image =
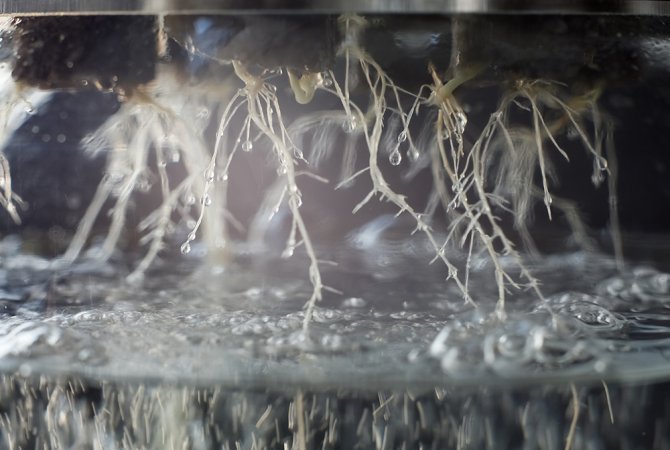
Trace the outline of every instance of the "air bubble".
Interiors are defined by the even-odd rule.
[[[406,131],[402,131],[398,136],[397,138],[397,142],[400,144],[406,141],[408,136]]]
[[[367,303],[363,298],[357,297],[351,297],[346,299],[342,302],[342,306],[346,308],[361,308],[366,307]]]

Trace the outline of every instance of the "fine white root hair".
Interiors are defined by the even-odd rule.
[[[0,69],[0,208],[4,209],[16,226],[21,224],[20,210],[25,210],[28,206],[13,189],[10,164],[4,151],[13,133],[26,119],[29,115],[34,114],[39,107],[51,97],[52,93],[48,91],[32,90],[14,81],[11,74],[11,65],[2,62]]]
[[[148,245],[145,255],[128,278],[132,281],[139,281],[164,247],[166,237],[176,227],[172,216],[179,210],[184,219],[190,219],[190,210],[198,201],[202,204],[208,203],[206,195],[206,175],[203,170],[209,155],[202,137],[203,125],[186,121],[182,116],[191,113],[197,117],[196,109],[206,108],[202,103],[189,98],[172,95],[170,106],[163,106],[158,100],[163,89],[168,89],[172,81],[167,73],[161,80],[169,86],[160,86],[145,92],[139,91],[124,103],[119,111],[84,142],[85,149],[92,153],[106,151],[107,163],[104,176],[62,259],[69,264],[78,257],[90,236],[96,221],[108,202],[112,202],[109,229],[95,257],[104,261],[110,258],[118,245],[126,224],[127,214],[136,193],[150,190],[154,182],[158,182],[161,199],[160,206],[146,216],[139,224],[139,231],[143,234],[139,243]],[[213,245],[224,233],[222,216],[211,214],[208,223],[209,240]],[[182,164],[187,174],[183,180],[172,184],[167,167],[171,164]],[[156,163],[150,165],[150,159]]]

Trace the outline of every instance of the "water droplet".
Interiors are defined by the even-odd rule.
[[[137,189],[141,192],[145,193],[149,192],[152,186],[150,182],[147,180],[139,180],[137,184]]]
[[[603,157],[599,155],[596,159],[597,168],[602,172],[604,172],[608,170],[608,164],[607,160]]]
[[[407,156],[410,161],[413,162],[417,161],[420,155],[418,150],[415,148],[413,147],[407,150]]]
[[[462,134],[467,124],[467,116],[461,111],[460,111],[455,114],[458,124],[458,130],[459,134]]]
[[[448,140],[450,138],[451,134],[448,129],[443,129],[440,136],[437,137],[441,139],[444,141]]]
[[[174,163],[178,163],[180,160],[181,156],[179,151],[173,151],[171,154],[171,161]]]
[[[58,143],[62,143],[61,144],[66,142],[66,136],[63,134],[58,134],[56,139]]]
[[[399,135],[398,134],[397,141],[399,144],[404,142],[406,141],[408,136],[406,131],[402,131]]]
[[[208,170],[205,174],[205,179],[208,183],[212,183],[214,181],[215,175],[213,170]]]
[[[351,133],[355,131],[357,127],[357,122],[356,117],[352,115],[352,116],[347,117],[343,123],[342,127],[345,132],[347,133]]]
[[[390,155],[389,157],[389,161],[393,166],[397,166],[401,163],[402,159],[402,156],[397,146]]]
[[[296,159],[304,159],[304,157],[303,153],[299,148],[295,147],[294,150],[294,155]]]
[[[183,244],[182,245],[180,249],[182,254],[186,255],[186,254],[190,253],[191,249],[190,243],[188,242],[187,242]]]
[[[251,151],[253,147],[253,143],[249,140],[244,141],[241,146],[242,150],[246,152],[250,152]]]
[[[451,266],[450,266],[448,270],[448,278],[451,279],[457,278],[458,272],[458,271],[455,267]]]
[[[289,246],[282,252],[281,256],[283,259],[287,259],[293,256],[295,247],[293,246]]]
[[[202,202],[204,206],[209,206],[212,204],[212,200],[210,196],[207,194],[204,195]]]
[[[209,116],[210,112],[208,108],[204,107],[203,107],[196,113],[196,117],[200,119],[207,119]]]
[[[187,196],[186,200],[186,204],[189,205],[193,205],[196,203],[196,199],[194,195],[190,194],[192,195]]]
[[[28,105],[27,107],[26,105],[25,111],[26,113],[31,115],[35,113],[35,110],[32,106]]]
[[[322,74],[323,79],[322,84],[324,87],[328,87],[332,86],[333,82],[329,75],[324,74],[323,76]]]

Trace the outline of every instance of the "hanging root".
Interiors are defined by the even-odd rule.
[[[510,288],[517,290],[530,288],[543,300],[538,281],[532,274],[512,241],[501,228],[498,212],[508,212],[515,217],[515,225],[523,241],[532,251],[534,247],[527,225],[532,218],[531,207],[538,196],[544,203],[550,219],[554,200],[549,188],[554,172],[547,151],[550,143],[566,160],[569,154],[557,143],[556,135],[568,127],[574,129],[583,145],[594,161],[593,182],[598,185],[608,167],[602,151],[604,138],[603,128],[610,129],[609,124],[604,126],[596,105],[598,89],[565,101],[557,94],[557,85],[543,81],[517,81],[514,90],[503,98],[500,108],[492,114],[478,139],[466,151],[463,136],[468,121],[465,114],[453,95],[454,89],[477,74],[479,68],[461,72],[459,77],[443,83],[433,66],[428,66],[433,84],[424,86],[415,95],[398,88],[378,64],[357,45],[357,33],[364,23],[345,17],[343,21],[345,38],[342,51],[346,67],[344,85],[340,85],[331,73],[334,88],[329,91],[339,97],[346,115],[352,126],[348,131],[363,133],[369,154],[368,166],[354,175],[368,174],[373,184],[372,191],[354,208],[355,213],[376,195],[396,205],[400,211],[410,214],[435,247],[437,258],[443,261],[462,292],[466,301],[473,302],[468,292],[469,271],[473,252],[481,247],[488,255],[493,267],[498,290],[497,315],[503,319],[506,294]],[[421,102],[430,105],[437,110],[433,141],[429,143],[429,159],[433,180],[434,192],[427,209],[432,215],[440,204],[450,221],[449,231],[443,244],[438,245],[425,217],[414,210],[403,196],[394,191],[386,181],[378,164],[383,125],[392,123],[387,116],[395,116],[402,127],[397,142],[390,154],[391,165],[398,165],[401,158],[399,147],[407,141],[408,155],[421,155],[408,127]],[[573,238],[586,248],[592,248],[593,244],[574,204],[568,200],[557,198],[555,206],[564,213],[573,231]],[[371,97],[370,104],[364,109],[354,103],[349,92],[349,79],[352,61],[357,62]],[[466,250],[466,275],[459,279],[455,265],[447,259],[447,249],[453,241]],[[530,128],[511,127],[508,123],[509,109],[518,106],[531,113],[532,124]],[[521,279],[516,279],[502,264],[502,256],[514,261]],[[582,122],[584,116],[590,117],[594,128],[593,137],[589,136]],[[538,167],[541,177],[541,188],[537,190],[532,181]],[[401,96],[410,96],[411,108],[405,112]],[[548,111],[559,117],[549,123],[545,118]],[[616,197],[612,194],[610,202],[612,212],[616,207]],[[615,214],[613,214],[613,235],[618,233]],[[494,179],[495,185],[492,191],[488,185]],[[431,91],[428,97],[423,96],[427,88]]]
[[[5,63],[0,71],[0,208],[4,209],[16,225],[21,225],[21,220],[18,209],[24,209],[28,206],[12,189],[12,180],[9,162],[3,150],[13,132],[20,124],[26,114],[34,111],[35,107],[26,99],[24,89],[12,80],[10,71],[6,68],[10,66]],[[49,94],[40,93],[37,97],[47,98]]]
[[[191,220],[190,209],[199,199],[201,205],[208,203],[202,169],[206,164],[209,155],[197,126],[188,123],[172,108],[164,107],[147,94],[138,92],[122,106],[120,111],[112,117],[83,144],[91,152],[107,151],[107,163],[105,173],[83,218],[63,258],[64,262],[71,263],[78,257],[90,236],[96,221],[105,206],[111,201],[109,230],[95,256],[104,262],[110,258],[118,245],[126,225],[127,214],[136,193],[150,190],[153,182],[158,181],[161,200],[160,205],[139,223],[139,230],[143,235],[139,243],[148,247],[144,257],[129,277],[130,281],[139,281],[163,248],[166,237],[175,228],[174,215],[178,210],[185,221]],[[220,217],[211,217],[209,224],[211,243],[225,235]],[[183,180],[171,183],[168,168],[168,164],[182,164],[188,174]],[[174,105],[181,108],[193,108],[197,105]],[[189,248],[182,247],[182,252],[187,253]],[[152,167],[149,160],[156,160]]]
[[[548,217],[552,219],[552,207],[562,211],[572,231],[573,239],[583,248],[590,250],[596,248],[593,240],[588,236],[587,229],[574,203],[565,199],[556,198],[550,191],[550,182],[554,177],[553,168],[546,153],[554,148],[566,161],[570,161],[568,153],[557,141],[557,135],[570,129],[574,132],[593,161],[592,183],[597,187],[603,182],[604,174],[608,174],[608,182],[611,226],[616,259],[620,266],[623,260],[616,197],[616,161],[613,146],[611,121],[603,119],[596,102],[600,92],[598,88],[579,96],[572,96],[567,100],[562,100],[560,85],[541,80],[529,81],[520,80],[515,83],[515,88],[504,97],[498,110],[494,114],[497,124],[491,146],[492,155],[487,162],[490,171],[493,165],[497,171],[495,192],[499,195],[510,197],[515,218],[515,226],[522,236],[528,236],[527,227],[532,218],[531,209],[536,198],[544,202]],[[513,106],[531,112],[533,128],[511,127],[506,119]],[[533,175],[538,167],[541,175],[541,190],[537,189],[533,182]],[[589,120],[593,131],[590,136],[584,122]],[[554,118],[550,123],[544,118],[550,115]]]
[[[372,189],[368,194],[354,209],[354,213],[376,196],[393,204],[399,209],[398,215],[408,213],[415,221],[417,230],[425,234],[436,253],[436,258],[441,259],[448,269],[448,277],[454,280],[463,294],[465,300],[474,305],[464,281],[459,277],[457,268],[448,257],[444,247],[439,245],[436,237],[423,215],[415,210],[408,202],[405,196],[397,193],[392,189],[386,180],[379,165],[379,160],[385,116],[389,113],[394,113],[399,116],[402,128],[397,140],[397,146],[391,151],[389,160],[392,165],[399,165],[399,146],[405,143],[409,147],[408,154],[419,154],[408,126],[412,117],[418,107],[419,97],[398,88],[380,66],[358,46],[355,34],[361,24],[353,18],[344,18],[345,42],[342,52],[345,58],[346,70],[343,87],[333,78],[333,89],[329,91],[338,97],[349,120],[354,126],[345,131],[362,133],[369,153],[368,166],[357,174],[367,173],[373,185]],[[350,64],[352,59],[358,63],[371,97],[370,103],[366,112],[351,100],[349,89]],[[461,115],[453,121],[446,119],[449,127],[449,135],[453,135],[455,140],[462,139],[465,116]],[[400,95],[409,95],[413,98],[413,105],[409,112],[404,112]],[[456,104],[451,104],[445,108],[451,108],[452,116],[456,117],[460,109]],[[387,103],[387,97],[391,97],[393,106],[389,107]],[[456,120],[462,121],[457,125]]]
[[[4,154],[0,150],[0,205],[9,215],[15,224],[18,225],[22,222],[17,210],[16,205],[22,205],[23,203],[20,197],[13,192],[12,187],[11,177],[9,164]]]
[[[312,291],[306,303],[303,331],[307,331],[316,305],[328,288],[321,279],[321,265],[301,212],[302,196],[296,179],[303,174],[324,181],[301,167],[317,168],[334,144],[333,131],[342,128],[347,133],[339,188],[349,186],[357,177],[368,177],[373,187],[353,209],[354,214],[374,198],[392,203],[400,214],[408,214],[435,251],[435,260],[441,260],[466,302],[476,305],[468,290],[473,256],[483,252],[491,263],[498,292],[496,315],[504,319],[506,298],[511,291],[530,289],[542,300],[540,285],[500,223],[499,214],[510,214],[521,240],[532,253],[534,246],[528,225],[532,220],[533,205],[542,200],[550,219],[555,208],[563,212],[572,230],[574,239],[586,248],[594,247],[574,202],[553,196],[550,187],[555,175],[550,152],[556,152],[568,161],[569,155],[556,138],[560,132],[573,131],[594,162],[593,182],[597,185],[609,174],[611,225],[617,259],[621,260],[620,234],[617,220],[616,175],[610,122],[602,118],[597,106],[598,88],[581,95],[568,95],[560,84],[539,80],[517,80],[483,128],[478,138],[470,146],[463,141],[468,119],[452,92],[480,72],[480,67],[461,68],[453,79],[444,82],[433,65],[429,65],[430,83],[411,93],[397,86],[377,62],[359,46],[359,34],[367,24],[360,16],[346,15],[341,18],[343,41],[339,53],[344,61],[344,80],[338,80],[334,73],[301,73],[285,67],[296,102],[303,105],[312,101],[317,90],[336,96],[342,110],[318,112],[296,120],[289,128],[285,125],[275,87],[267,80],[277,72],[251,73],[242,61],[232,61],[233,72],[245,87],[224,98],[213,150],[208,150],[200,137],[206,127],[195,128],[185,121],[201,104],[174,93],[180,87],[169,85],[178,104],[162,105],[143,91],[129,100],[92,138],[89,145],[109,150],[107,170],[64,258],[70,262],[81,252],[103,207],[112,202],[110,229],[97,256],[107,260],[119,243],[133,195],[144,186],[157,181],[162,203],[139,224],[147,250],[132,276],[140,278],[159,254],[178,213],[191,231],[181,248],[186,254],[201,231],[210,250],[225,245],[227,224],[241,227],[225,207],[230,164],[238,151],[250,152],[258,140],[269,145],[277,162],[277,177],[251,228],[250,239],[260,240],[264,224],[285,204],[292,216],[290,231],[282,257],[289,258],[300,245],[308,256]],[[420,212],[387,182],[379,161],[385,155],[392,166],[400,166],[405,154],[413,174],[429,166],[434,188],[425,209]],[[10,210],[12,196],[5,159],[0,155],[0,205]],[[418,140],[412,130],[422,106],[431,114],[430,126],[422,128]],[[434,215],[442,213],[450,220],[443,239],[429,225]],[[171,180],[166,161],[174,160],[174,155],[188,174],[181,180]],[[523,127],[509,124],[510,111],[517,108],[529,116],[531,125]],[[356,145],[362,141],[368,153],[366,167],[355,172]],[[298,144],[311,129],[314,149],[305,156]],[[459,275],[452,248],[459,248],[465,256],[465,271]],[[363,103],[354,99],[351,92],[357,83],[369,95]],[[537,187],[533,180],[538,169],[541,181]],[[231,124],[239,121],[241,128],[233,130]],[[157,160],[154,168],[148,161]]]
[[[252,125],[270,144],[279,164],[278,172],[283,184],[281,188],[281,201],[286,201],[292,216],[291,230],[282,257],[290,257],[298,246],[303,245],[310,261],[309,278],[313,288],[307,303],[302,331],[307,332],[316,303],[321,300],[325,287],[322,282],[320,267],[313,244],[300,210],[302,203],[302,195],[297,184],[297,166],[303,158],[301,150],[294,145],[284,124],[280,106],[275,94],[276,88],[259,77],[252,75],[240,61],[232,61],[236,75],[245,83],[245,89],[234,101],[234,109],[242,108],[246,109],[247,119],[244,124],[248,132]],[[217,141],[210,164],[210,169],[214,169],[218,151],[222,144],[219,138],[230,123],[231,113],[224,113],[220,123]]]

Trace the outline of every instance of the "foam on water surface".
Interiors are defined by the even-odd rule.
[[[329,267],[324,275],[341,293],[328,295],[314,311],[313,325],[307,334],[302,331],[304,298],[309,294],[310,284],[300,276],[301,255],[291,260],[259,258],[247,249],[240,249],[242,262],[227,267],[198,264],[193,260],[174,267],[156,268],[141,287],[125,282],[123,271],[111,264],[97,266],[89,262],[62,270],[56,262],[20,253],[2,252],[2,305],[6,314],[0,329],[0,366],[6,371],[17,370],[24,374],[82,375],[98,379],[174,381],[239,386],[260,386],[280,380],[294,386],[367,388],[467,384],[521,384],[532,382],[591,380],[634,381],[666,378],[670,343],[668,315],[670,275],[648,266],[631,264],[621,274],[608,256],[578,252],[549,256],[533,262],[533,270],[543,281],[544,303],[531,292],[522,293],[509,300],[505,321],[494,315],[496,288],[489,283],[491,269],[485,261],[475,262],[470,282],[476,307],[465,303],[461,293],[428,264],[429,248],[420,236],[399,241],[379,236],[374,250],[355,245],[367,236],[358,236],[342,249],[321,249],[340,265]],[[21,244],[9,237],[1,243],[4,250]],[[370,234],[372,224],[360,232]]]

